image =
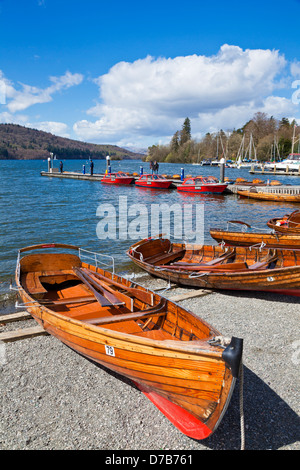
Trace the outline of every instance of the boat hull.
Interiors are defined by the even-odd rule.
[[[200,186],[192,186],[190,187],[187,185],[178,186],[177,189],[179,192],[200,193],[222,193],[226,190],[227,186],[227,184],[221,185],[223,184],[204,184]]]
[[[243,232],[220,230],[222,229],[210,229],[210,234],[214,240],[215,240],[219,243],[224,243],[228,246],[243,246],[247,247],[255,245],[261,245],[265,246],[269,248],[278,248],[276,247],[291,249],[300,249],[300,231],[299,235],[295,234],[276,233]]]
[[[274,192],[255,192],[250,190],[248,191],[244,190],[244,191],[241,190],[236,193],[243,197],[246,197],[259,200],[267,200],[281,202],[300,202],[300,195],[298,194],[293,194]]]
[[[132,183],[134,179],[134,178],[129,177],[127,178],[123,177],[125,178],[115,177],[117,178],[105,178],[101,179],[101,183],[103,184],[120,185],[128,185]]]
[[[300,235],[300,211],[298,210],[292,212],[289,216],[285,216],[280,218],[274,218],[270,220],[267,222],[267,226],[278,233],[278,232],[282,234],[289,235]]]
[[[236,268],[226,268],[226,263],[219,268],[208,266],[199,265],[199,260],[211,261],[225,255],[228,248],[208,245],[196,245],[186,251],[184,244],[173,244],[171,248],[160,256],[161,261],[152,263],[149,254],[154,240],[144,240],[133,245],[127,253],[134,263],[151,275],[165,279],[176,284],[207,289],[224,290],[236,290],[272,292],[287,295],[300,296],[300,251],[277,249],[274,256],[278,255],[279,265],[283,258],[288,266],[269,269],[256,268],[252,270],[246,265],[257,263],[269,254],[269,249],[263,248],[233,247],[234,255],[246,266],[241,268],[237,263]],[[171,261],[178,260],[183,265],[167,265]],[[154,251],[152,248],[152,259]]]
[[[135,185],[143,188],[152,189],[152,188],[157,189],[167,189],[171,186],[172,182],[170,181],[159,181],[161,182],[156,181],[144,182],[140,182],[136,181],[135,184]]]
[[[89,359],[137,383],[142,390],[169,418],[181,430],[191,437],[202,438],[208,437],[217,427],[228,405],[236,378],[224,358],[224,347],[210,345],[207,340],[219,335],[219,332],[190,312],[183,309],[175,303],[164,299],[167,313],[164,322],[175,320],[173,335],[169,334],[171,339],[155,339],[158,330],[153,329],[153,337],[149,334],[144,336],[138,323],[129,320],[122,323],[117,329],[111,324],[104,327],[87,323],[82,320],[90,311],[90,306],[73,307],[67,303],[60,312],[44,304],[43,300],[29,292],[27,284],[22,281],[22,263],[16,272],[16,280],[22,301],[26,303],[28,311],[45,330],[71,348]],[[123,284],[124,288],[132,287],[132,283],[120,277],[106,272],[83,262],[80,266],[86,270],[86,266],[93,271],[115,281]],[[184,340],[179,341],[180,327],[183,338],[188,328],[202,335],[204,339],[195,341]],[[154,305],[158,304],[163,298],[153,293]],[[192,426],[181,426],[190,414]],[[174,404],[177,413],[171,412]],[[137,286],[142,290],[150,292],[140,286]],[[63,295],[62,300],[67,298]]]

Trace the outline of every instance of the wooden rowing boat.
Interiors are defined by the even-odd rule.
[[[187,245],[183,243],[171,243],[169,239],[156,238],[142,240],[133,245],[127,252],[128,256],[139,266],[151,274],[178,284],[211,289],[244,290],[273,292],[290,295],[300,296],[300,251],[295,250],[273,249],[249,247],[226,247],[218,245]]]
[[[293,187],[285,190],[281,189],[271,189],[267,191],[258,190],[257,187],[253,187],[248,190],[237,190],[237,194],[241,196],[261,200],[268,200],[280,202],[300,202],[300,194],[295,194]]]
[[[223,243],[227,246],[243,246],[247,247],[254,246],[261,246],[269,248],[300,249],[300,236],[295,234],[285,234],[276,232],[272,233],[264,232],[243,232],[224,230],[216,228],[210,228],[210,236],[219,243]]]
[[[228,405],[240,366],[242,351],[242,340],[234,337],[226,348],[221,344],[219,332],[197,316],[169,300],[117,275],[82,260],[82,249],[76,254],[67,251],[79,249],[72,245],[52,244],[27,247],[19,250],[16,274],[16,280],[20,296],[29,312],[44,329],[67,345],[88,358],[132,380],[153,403],[183,432],[189,436],[198,439],[206,438],[216,429]],[[46,248],[63,249],[63,253],[47,253]],[[39,250],[37,254],[23,254],[31,250]]]
[[[286,215],[282,217],[279,217],[271,219],[267,222],[268,227],[269,227],[275,231],[284,234],[300,234],[300,211],[296,210],[289,215]]]
[[[300,249],[300,233],[292,233],[288,232],[282,233],[275,231],[275,229],[269,232],[256,232],[246,231],[252,227],[245,222],[237,221],[228,221],[228,223],[237,224],[241,224],[243,231],[214,228],[210,229],[210,236],[219,243],[232,246],[260,246],[270,248],[275,248]]]

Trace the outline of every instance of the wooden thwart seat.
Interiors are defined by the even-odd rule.
[[[168,262],[172,261],[172,260],[182,256],[185,254],[185,250],[183,248],[182,250],[175,252],[171,252],[165,253],[158,255],[151,256],[146,258],[144,258],[144,261],[151,264],[155,264],[161,262],[161,261]]]
[[[221,264],[224,261],[232,257],[235,253],[235,248],[227,253],[225,253],[219,257],[217,258],[215,258],[207,262],[203,263],[194,263],[196,265],[202,266],[200,265],[207,266],[213,266],[217,264]],[[193,265],[193,263],[194,262],[182,262],[178,261],[180,262],[176,262],[172,263],[175,265],[182,266],[188,265],[186,266]]]
[[[68,279],[72,275],[76,277],[73,270],[60,270],[58,271],[35,271],[37,272],[32,271],[25,273],[21,276],[24,276],[25,283],[29,292],[34,295],[43,294],[47,293],[47,289],[42,285],[41,278],[47,283],[47,277],[51,278],[52,277],[57,277],[60,282]]]
[[[48,299],[43,299],[43,303],[52,304],[49,306],[54,305],[64,305],[80,303],[92,302],[96,302],[96,300],[95,296],[84,296],[82,297],[66,298],[54,300]]]
[[[47,293],[47,291],[43,286],[41,283],[40,278],[41,272],[30,272],[23,274],[25,282],[25,284],[29,292],[34,295]]]
[[[146,312],[148,311],[141,311],[133,313],[128,313],[103,317],[95,318],[85,320],[81,320],[85,323],[92,324],[96,324],[97,326],[101,326],[105,324],[121,322],[126,321],[131,321],[144,318],[162,316],[166,314],[166,310],[164,310],[156,312],[152,311]]]

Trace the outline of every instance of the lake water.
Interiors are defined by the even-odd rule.
[[[96,210],[105,203],[113,205],[118,213],[119,196],[126,197],[128,208],[135,204],[141,204],[150,210],[151,204],[178,204],[182,207],[186,204],[199,205],[203,208],[204,242],[208,244],[216,243],[210,237],[209,231],[211,227],[225,227],[228,220],[240,220],[262,229],[268,229],[265,222],[272,217],[283,215],[297,209],[298,205],[290,203],[263,202],[247,199],[241,199],[235,195],[183,195],[174,190],[149,190],[131,186],[110,187],[97,181],[90,181],[42,177],[40,171],[47,171],[47,161],[13,161],[1,160],[0,165],[0,218],[1,222],[0,243],[0,299],[8,293],[10,280],[14,280],[14,273],[18,248],[41,243],[57,242],[74,244],[90,250],[105,253],[115,257],[116,272],[130,272],[134,269],[125,252],[136,240],[119,238],[102,240],[97,237],[97,227],[101,218]],[[211,175],[219,177],[221,170],[217,167],[160,163],[159,173],[172,175],[179,174],[182,166],[186,175]],[[138,161],[112,161],[112,171],[140,172],[141,165],[145,173],[149,172],[149,163]],[[225,168],[225,176],[234,179],[241,177],[251,180],[260,175],[249,175],[249,169],[238,170]],[[88,172],[88,162],[81,160],[65,160],[63,170],[81,172],[85,163]],[[299,177],[276,176],[275,178],[286,184],[299,184]],[[94,173],[104,173],[106,165],[106,161],[95,160]]]

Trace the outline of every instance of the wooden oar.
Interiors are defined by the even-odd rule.
[[[106,282],[102,281],[95,276],[93,271],[89,271],[91,272],[90,277],[96,284],[94,285],[100,286],[100,288],[112,294],[117,298],[119,299],[119,301],[124,303],[126,307],[132,311],[133,311],[134,307],[134,299],[125,293],[118,291],[114,289],[109,285]]]
[[[81,279],[84,284],[88,286],[95,296],[96,300],[100,303],[101,306],[110,306],[124,304],[123,302],[119,302],[119,299],[118,299],[114,296],[109,299],[107,295],[106,294],[111,294],[105,292],[105,294],[101,295],[93,286],[94,283],[91,279],[91,281],[76,267],[73,268],[73,269],[76,275]],[[98,288],[101,286],[97,285],[96,287]]]
[[[211,266],[202,265],[184,266],[174,266],[172,265],[156,266],[156,269],[172,270],[179,271],[184,271],[217,272],[236,271],[247,270],[249,266],[245,263],[241,262],[242,263],[233,263],[223,264]]]
[[[110,284],[120,289],[124,289],[125,290],[129,293],[131,294],[139,300],[146,303],[150,305],[153,305],[153,293],[144,291],[138,288],[130,287],[129,287],[114,280],[108,278],[104,276],[97,272],[92,271],[86,268],[81,268],[83,272],[84,271],[88,273],[92,274],[104,282],[108,284]]]

